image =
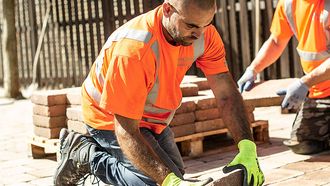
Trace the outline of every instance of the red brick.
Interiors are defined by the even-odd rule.
[[[192,112],[188,113],[176,114],[175,115],[173,119],[170,124],[172,126],[182,125],[184,124],[193,123],[195,120],[195,116],[194,112]]]
[[[50,106],[57,105],[65,105],[66,103],[66,95],[65,91],[61,90],[50,90],[46,91],[35,91],[31,97],[32,104],[33,103],[41,105],[46,105]]]
[[[58,116],[52,117],[37,115],[33,115],[33,124],[36,126],[49,128],[66,127],[66,116]]]
[[[210,108],[212,109],[200,110],[195,111],[196,121],[200,121],[209,120],[220,118],[220,113],[218,108]]]
[[[198,78],[197,76],[193,75],[185,75],[181,83],[182,84],[186,83],[190,83],[193,79]]]
[[[47,138],[52,139],[58,138],[59,136],[60,130],[64,127],[50,128],[46,128],[42,127],[34,126],[34,131],[35,135]]]
[[[82,100],[81,93],[81,87],[78,87],[74,88],[66,89],[67,93],[66,96],[67,104],[70,105],[81,105],[81,98]]]
[[[186,100],[187,99],[184,99],[188,97],[183,97],[181,105],[176,111],[176,114],[187,113],[192,112],[196,110],[196,105],[194,101]]]
[[[213,119],[215,120],[211,120],[195,122],[195,128],[196,132],[203,132],[215,130],[224,128],[226,127],[222,119]]]
[[[38,105],[34,104],[33,107],[33,114],[45,116],[51,116],[49,117],[56,116],[65,116],[66,114],[66,105],[56,105],[52,106]]]
[[[70,108],[67,108],[66,113],[68,119],[70,120],[79,121],[83,121],[82,110],[82,108],[80,107],[74,107]]]
[[[88,132],[86,128],[86,124],[80,121],[77,121],[69,120],[68,119],[67,124],[69,130],[77,132],[83,134],[87,134]]]
[[[191,124],[188,124],[176,126],[171,127],[171,129],[173,132],[175,137],[178,137],[190,135],[195,133],[195,124],[193,123],[189,123]]]
[[[202,78],[198,77],[199,78],[195,78],[191,80],[191,83],[197,84],[200,91],[201,90],[206,90],[210,89],[210,88],[209,84],[206,78]]]
[[[180,84],[180,88],[182,92],[182,95],[183,97],[194,96],[198,95],[198,86],[195,84],[188,83],[186,84]]]

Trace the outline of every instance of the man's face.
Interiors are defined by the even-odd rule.
[[[210,25],[213,19],[215,11],[215,7],[209,10],[203,10],[193,4],[189,5],[185,8],[179,6],[177,7],[174,5],[169,4],[172,10],[172,14],[169,18],[169,22],[166,29],[172,38],[175,44],[178,45],[189,46],[197,39],[201,36],[207,26]]]

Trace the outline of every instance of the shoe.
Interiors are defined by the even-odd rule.
[[[61,159],[55,173],[54,178],[54,185],[56,186],[75,185],[80,179],[84,178],[85,175],[90,173],[90,154],[96,151],[96,145],[94,140],[90,137],[74,132],[70,132],[66,129],[62,129],[60,132],[60,149]]]
[[[283,144],[290,148],[292,151],[298,154],[308,155],[309,154],[313,154],[329,149],[329,144],[323,141],[309,140],[302,141],[290,140],[286,140],[282,142],[284,143]]]

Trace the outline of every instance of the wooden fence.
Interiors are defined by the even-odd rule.
[[[132,18],[157,6],[163,2],[159,0],[46,0],[16,0],[17,4],[16,17],[20,82],[22,86],[28,86],[32,81],[32,75],[33,63],[38,43],[41,38],[43,23],[45,20],[47,24],[38,62],[37,79],[40,87],[53,88],[59,88],[75,86],[80,86],[82,82],[87,75],[90,67],[106,39],[114,30]],[[236,81],[239,78],[254,57],[255,39],[255,0],[217,0],[218,8],[214,20],[216,26],[224,41],[227,55],[227,62]],[[270,79],[286,77],[297,77],[302,75],[299,59],[295,50],[296,41],[292,40],[282,56],[277,63],[268,68],[261,76],[265,79]],[[261,0],[260,5],[260,23],[261,27],[259,37],[262,43],[269,35],[269,29],[274,9],[277,2],[272,0]],[[0,87],[3,83],[3,77],[2,58],[0,54]],[[200,74],[200,72],[193,66],[189,73]],[[47,6],[50,6],[50,11],[47,13]],[[45,19],[49,13],[49,20]]]

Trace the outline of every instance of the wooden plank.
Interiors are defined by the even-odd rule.
[[[117,3],[118,17],[117,16],[119,23],[120,26],[124,24],[125,15],[123,15],[123,11],[122,0],[118,0]]]
[[[66,87],[72,85],[72,79],[70,75],[70,57],[68,52],[69,46],[69,41],[68,37],[69,33],[68,34],[69,27],[64,24],[63,25],[63,36],[62,36],[64,39],[65,59],[65,64],[64,66],[66,70],[66,73],[65,78],[63,75],[63,79],[65,79],[63,82],[63,86]],[[66,0],[62,0],[61,2],[62,8],[61,6],[62,16],[59,16],[63,18],[63,23],[65,23],[67,22],[66,15],[66,7],[64,2],[66,2]]]
[[[100,22],[101,18],[100,20],[99,9],[99,1],[94,1],[95,3],[95,9],[96,17],[98,21],[96,21],[96,28],[97,40],[97,44],[98,48],[97,49],[97,53],[101,50],[102,46],[102,42],[100,37],[101,35],[101,33],[100,28],[101,30]]]
[[[50,139],[34,135],[29,139],[29,143],[34,145],[40,147],[44,148],[45,153],[56,153],[59,149],[59,139]]]
[[[243,69],[244,69],[251,63],[250,44],[249,33],[249,29],[248,24],[249,26],[248,20],[247,5],[247,1],[245,0],[239,0],[240,8],[239,14],[240,24],[240,31],[241,47],[242,53]]]
[[[81,82],[83,82],[85,78],[86,77],[89,70],[89,64],[91,60],[89,58],[90,51],[88,45],[89,47],[89,43],[87,37],[87,27],[89,23],[86,17],[85,16],[86,13],[84,12],[88,11],[87,1],[82,1],[82,15],[81,19],[88,22],[82,25],[82,27],[83,31],[81,35],[82,35],[83,41],[83,45],[82,45],[84,49],[83,52],[84,56],[81,57],[84,57],[84,60],[82,60],[81,78]],[[87,10],[86,8],[87,6]]]
[[[46,57],[45,61],[48,73],[48,77],[46,82],[45,80],[45,83],[47,87],[51,87],[53,88],[55,78],[54,77],[54,66],[55,64],[54,57],[55,59],[53,51],[56,50],[52,47],[51,42],[50,31],[51,33],[53,29],[50,29],[51,24],[50,23],[49,19],[48,18],[47,23],[46,32],[43,44],[44,46],[45,44],[46,48],[44,52],[46,53]],[[44,1],[43,5],[45,6],[43,7],[46,11],[48,5],[46,4],[51,3],[51,1]],[[52,6],[50,12],[50,17],[52,17],[52,8],[53,10]],[[46,16],[47,12],[45,11],[43,18]],[[44,19],[43,20],[44,22]]]
[[[36,52],[38,40],[38,35],[36,19],[36,11],[35,2],[33,1],[28,1],[29,17],[29,23],[31,31],[30,34],[30,39],[31,49],[30,47],[31,54],[31,58],[32,60]],[[25,12],[24,5],[22,11],[24,17],[23,20],[25,23],[26,20],[24,12]],[[29,72],[31,71],[29,69],[28,71],[28,76],[30,76]],[[40,77],[40,74],[36,74],[39,75]],[[24,38],[26,39],[26,37]],[[24,41],[26,42],[26,40]],[[25,47],[27,47],[26,45]],[[27,60],[26,58],[25,60]]]
[[[58,50],[59,48],[56,36],[57,29],[56,28],[57,24],[56,23],[56,6],[55,1],[51,1],[50,3],[52,3],[52,8],[50,14],[50,22],[49,20],[51,27],[51,37],[52,47],[53,59],[51,59],[53,62],[54,69],[51,71],[55,71],[53,73],[53,81],[54,81],[52,85],[53,88],[59,88],[58,85],[60,83],[59,78],[59,68],[58,68],[60,63],[59,62],[58,54],[59,54]]]
[[[280,58],[281,62],[279,63],[280,67],[280,77],[283,78],[289,78],[290,76],[290,65],[289,50],[288,45],[283,52]],[[276,76],[271,77],[274,79],[277,79],[278,77],[276,73]]]
[[[299,78],[303,76],[304,74],[300,61],[300,58],[298,53],[296,49],[296,48],[298,45],[298,40],[294,37],[292,40],[292,48],[293,58],[292,63],[293,63],[291,67],[292,69],[293,67],[293,77],[295,77]]]
[[[91,5],[92,1],[87,1],[88,5],[88,35],[89,40],[88,45],[90,46],[90,50],[85,52],[87,52],[91,55],[90,58],[91,58],[88,63],[88,67],[91,67],[93,62],[94,59],[95,61],[96,55],[94,51],[95,51],[95,45],[93,37],[94,37],[93,25],[92,18],[92,12]],[[110,21],[109,14],[107,7],[108,7],[107,0],[103,0],[102,2],[103,14],[104,30],[104,34],[109,35],[111,27],[109,21]]]
[[[215,24],[216,27],[221,36],[222,39],[224,43],[225,49],[227,51],[230,51],[230,39],[229,41],[230,36],[230,32],[227,32],[229,31],[224,29],[229,27],[228,22],[228,21],[227,2],[224,0],[217,0],[217,5],[218,3],[219,7],[216,12],[214,20]],[[226,59],[229,63],[229,68],[232,69],[233,64],[231,60],[231,53],[229,52],[226,55]]]
[[[219,129],[217,130],[204,132],[192,134],[191,135],[183,136],[175,138],[175,142],[187,141],[188,140],[197,138],[201,138],[207,136],[218,134],[224,133],[228,132],[228,129],[226,128],[224,129]],[[265,124],[266,121],[268,126],[268,121],[260,120],[261,121],[256,121],[251,124],[251,127],[255,127],[260,126]]]
[[[83,79],[82,68],[82,54],[83,46],[81,42],[81,38],[82,40],[80,33],[81,35],[80,25],[78,22],[80,19],[78,12],[78,2],[77,0],[74,0],[74,4],[75,20],[75,26],[76,32],[75,36],[77,44],[76,46],[77,48],[77,57],[75,60],[76,62],[76,66],[77,80],[75,85],[78,86],[80,85]],[[81,14],[84,14],[83,9],[80,9]],[[80,4],[81,2],[81,1],[79,2]]]
[[[47,80],[44,80],[47,78],[46,63],[45,64],[46,58],[44,47],[44,45],[41,46],[41,51],[39,57],[39,61],[38,65],[40,65],[40,73],[41,71],[39,85],[44,86],[45,86],[45,82],[47,82]],[[39,15],[35,16],[38,18],[39,18],[39,25],[42,25],[43,21],[43,18],[45,14],[45,10],[40,4],[41,4],[41,0],[39,0],[38,3],[40,6],[38,6]],[[38,27],[41,28],[41,26]],[[38,37],[37,38],[38,40]],[[37,71],[38,73],[38,70]]]
[[[229,11],[229,24],[230,22],[229,29],[230,34],[231,54],[231,61],[229,61],[233,64],[232,67],[232,73],[235,79],[237,80],[241,74],[242,62],[243,61],[239,60],[238,47],[238,40],[236,16],[235,3],[235,1],[230,0],[229,3],[230,10]]]
[[[75,85],[77,84],[76,75],[76,68],[75,64],[76,58],[77,60],[74,44],[75,46],[74,41],[73,37],[74,37],[73,27],[73,23],[72,16],[73,18],[72,12],[72,8],[71,1],[67,1],[68,5],[68,13],[69,21],[68,19],[69,27],[69,36],[67,37],[70,37],[70,50],[69,50],[71,54],[70,57],[71,71],[70,69],[72,75],[71,78],[73,81],[72,80],[71,85]]]
[[[58,44],[57,49],[59,50],[58,53],[58,58],[59,60],[57,61],[59,68],[58,68],[59,70],[58,75],[59,73],[58,81],[60,81],[59,83],[63,85],[61,86],[64,86],[65,80],[64,76],[65,72],[65,61],[61,60],[63,59],[62,50],[62,39],[61,35],[62,31],[60,25],[61,22],[63,18],[60,19],[60,12],[59,6],[60,8],[59,1],[57,0],[55,2],[55,9],[56,15],[53,17],[56,17],[55,21],[56,23],[57,32],[56,37],[55,35]]]

